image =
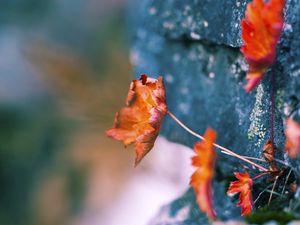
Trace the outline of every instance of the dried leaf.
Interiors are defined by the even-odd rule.
[[[263,148],[263,155],[266,161],[270,163],[274,161],[274,157],[275,147],[271,140],[268,140],[265,144]]]
[[[268,67],[274,63],[276,55],[276,46],[278,41],[279,41],[283,26],[284,20],[283,15],[283,11],[285,4],[285,0],[271,0],[267,1],[261,0],[254,0],[247,5],[245,19],[243,19],[241,24],[242,28],[242,38],[245,44],[241,47],[241,51],[249,64],[249,69],[246,78],[248,81],[245,87],[245,91],[249,92],[260,83],[261,80]]]
[[[289,188],[291,192],[296,193],[299,187],[296,183],[293,183],[289,185]]]
[[[277,165],[275,160],[274,162],[274,155],[276,150],[276,146],[274,144],[271,140],[268,140],[265,144],[263,148],[263,155],[265,160],[269,163],[270,163],[272,172],[278,171]]]
[[[296,158],[300,152],[300,124],[299,124],[294,120],[291,118],[290,117],[287,121],[287,125],[285,131],[286,139],[286,143],[285,148],[291,158]]]
[[[201,210],[207,214],[210,219],[215,220],[216,218],[216,214],[213,207],[212,192],[212,187],[211,185],[214,173],[214,166],[216,155],[213,144],[215,142],[217,134],[213,129],[208,128],[204,136],[205,140],[195,143],[194,150],[197,155],[192,158],[192,165],[197,168],[191,177],[190,185],[194,188],[196,194],[197,202]]]
[[[237,194],[235,193],[240,193],[239,199],[239,203],[236,205],[241,207],[242,211],[241,212],[242,217],[251,213],[253,207],[252,192],[253,181],[247,172],[245,174],[236,172],[234,174],[238,181],[231,182],[227,192],[228,195]]]
[[[165,90],[161,76],[157,79],[150,78],[143,74],[139,80],[132,80],[126,101],[127,107],[121,108],[121,110],[116,114],[113,128],[107,130],[106,132],[108,136],[123,142],[125,146],[132,144],[135,144],[136,157],[135,162],[135,167],[139,163],[146,154],[152,149],[159,132],[162,123],[167,111],[167,107],[165,97]]]

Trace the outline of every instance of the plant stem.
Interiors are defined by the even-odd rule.
[[[275,140],[274,124],[275,122],[275,106],[276,88],[276,80],[275,73],[275,69],[274,65],[272,69],[271,80],[271,101],[270,118],[270,136],[271,144],[273,145],[273,149],[272,154],[274,159],[274,157],[276,148],[274,140]],[[274,160],[271,164],[273,170],[278,170],[277,167],[276,163]]]
[[[279,176],[276,176],[272,189],[271,193],[270,194],[269,200],[268,201],[268,205],[270,205],[274,191],[276,185],[278,180]]]
[[[285,190],[285,188],[287,184],[287,183],[292,171],[292,170],[291,168],[286,178],[283,189],[282,190],[281,195],[283,195]]]
[[[275,88],[276,81],[274,69],[274,67],[272,68],[271,81],[271,102],[270,119],[270,139],[273,145],[274,145],[274,130],[275,112],[275,98],[276,86]]]
[[[263,172],[265,173],[262,173],[253,178],[252,180],[255,180],[260,178],[264,176],[270,174],[267,172]]]
[[[250,164],[254,166],[262,171],[268,172],[269,170],[259,165],[232,151],[226,148],[215,143],[212,144],[217,148],[222,150],[229,155],[233,156]],[[178,124],[184,129],[191,134],[196,137],[202,140],[205,140],[205,138],[192,130],[185,125],[173,114],[169,111],[167,111],[167,114]]]
[[[267,161],[263,159],[258,159],[260,158],[252,157],[243,155],[239,155],[242,156],[242,157],[250,160],[254,160],[259,161],[265,163],[267,163]],[[221,151],[222,153],[232,156],[232,154],[230,154],[227,152]]]
[[[243,157],[247,159],[259,161],[264,163],[268,163],[267,162],[265,159],[261,159],[254,157],[247,156],[243,155],[240,155]],[[274,158],[274,161],[283,165],[287,167],[290,167],[288,164],[281,160]],[[225,152],[222,153],[226,154],[231,155]]]

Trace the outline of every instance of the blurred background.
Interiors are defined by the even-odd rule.
[[[114,114],[123,104],[132,75],[132,69],[129,62],[130,40],[127,30],[131,27],[127,21],[128,4],[127,0],[0,0],[0,191],[0,225],[57,225],[61,224],[92,225],[145,225],[158,211],[161,205],[165,204],[177,197],[188,187],[188,179],[191,169],[182,158],[190,158],[190,151],[181,146],[169,143],[164,138],[159,138],[157,148],[145,160],[139,168],[133,169],[134,152],[132,148],[124,150],[121,144],[109,139],[105,135],[105,129],[112,126]]]

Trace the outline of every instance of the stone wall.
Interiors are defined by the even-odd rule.
[[[201,134],[209,126],[217,130],[218,134],[217,142],[243,155],[262,158],[262,150],[264,143],[270,138],[270,78],[271,70],[267,72],[261,84],[248,95],[243,88],[247,66],[239,50],[242,43],[240,22],[244,15],[246,6],[249,1],[243,0],[139,0],[131,2],[130,11],[130,26],[133,44],[130,56],[137,78],[142,72],[152,76],[164,75],[168,105],[170,110],[190,127]],[[287,116],[292,116],[300,122],[300,25],[300,0],[287,0],[284,31],[278,47],[277,60],[273,70],[276,76],[276,106],[275,141],[278,148],[276,158],[282,160],[287,164],[285,174],[292,168],[292,175],[288,182],[299,181],[300,165],[300,158],[292,161],[285,157],[283,149],[285,140],[284,133],[284,122]],[[216,210],[220,219],[226,219],[239,218],[240,209],[235,206],[236,201],[227,197],[225,192],[234,171],[243,171],[247,165],[238,160],[219,154],[216,167],[217,175],[214,184]],[[194,192],[190,189],[187,193],[169,205],[163,207],[157,217],[152,221],[152,225],[167,224],[199,224],[203,225],[208,223],[205,216],[200,212],[195,202]],[[167,118],[164,124],[161,134],[170,140],[192,147],[196,140],[174,123],[171,119]],[[287,207],[295,201],[294,193],[289,192],[275,199],[268,211],[286,211]],[[263,179],[255,185],[254,199],[265,189],[267,180]],[[269,194],[265,194],[255,204],[256,208],[265,206]],[[287,176],[283,176],[278,185],[278,193],[280,191]],[[300,212],[297,206],[288,213]]]

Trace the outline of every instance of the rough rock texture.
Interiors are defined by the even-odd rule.
[[[146,2],[146,6],[144,6],[144,14],[147,15],[147,21],[151,21],[148,26],[154,32],[156,32],[164,36],[170,40],[176,40],[184,38],[187,38],[191,40],[207,40],[211,42],[233,46],[237,46],[241,44],[240,31],[239,25],[248,1],[222,1],[204,0],[182,1],[171,0],[167,1],[150,0]]]
[[[218,131],[218,137],[217,142],[243,155],[262,158],[262,148],[264,144],[270,137],[270,80],[271,72],[275,74],[277,91],[276,102],[275,141],[278,149],[276,156],[294,169],[287,182],[299,181],[300,165],[300,158],[290,161],[284,154],[284,122],[287,116],[292,116],[300,122],[300,25],[300,0],[288,0],[286,5],[284,33],[278,46],[278,54],[277,61],[273,69],[268,71],[259,87],[250,94],[245,93],[243,86],[247,65],[239,51],[242,41],[240,37],[241,30],[240,22],[243,17],[246,5],[250,1],[242,0],[238,1],[218,0],[188,0],[184,1],[166,0],[140,0],[133,3],[131,7],[131,27],[133,35],[133,45],[130,56],[137,78],[142,72],[152,76],[164,75],[168,104],[170,111],[191,128],[202,134],[209,125]],[[215,183],[215,194],[216,209],[220,219],[228,219],[239,218],[239,209],[235,207],[236,199],[231,199],[225,196],[225,191],[233,171],[242,171],[249,166],[241,161],[219,154],[217,164],[217,175]],[[151,225],[168,224],[184,224],[188,225],[197,224],[208,224],[206,218],[199,210],[194,201],[194,194],[189,190],[185,195],[162,209]],[[174,123],[171,119],[167,117],[161,133],[172,141],[179,142],[192,147],[196,140]],[[289,191],[281,199],[278,210],[285,210],[288,206],[290,199],[294,198],[294,194]],[[254,199],[269,185],[270,181],[263,179],[255,185]],[[267,201],[268,194],[261,195],[255,206],[263,207]],[[288,166],[284,175],[279,182],[277,192],[281,191],[290,168]],[[295,203],[294,208],[289,213],[300,212],[299,206]],[[251,174],[257,175],[255,168]]]

